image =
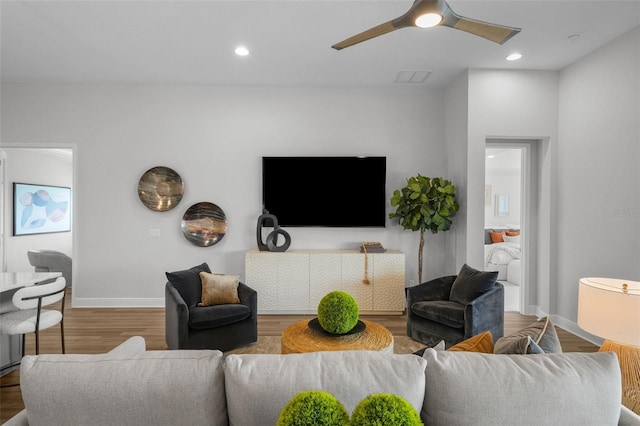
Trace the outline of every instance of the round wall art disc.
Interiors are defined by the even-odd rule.
[[[154,211],[167,211],[173,209],[181,201],[184,191],[184,185],[182,179],[179,174],[172,169],[167,167],[158,166],[150,169],[144,173],[140,179],[138,186],[138,195],[143,204],[148,208]]]
[[[213,245],[220,241],[225,235],[227,227],[225,214],[217,205],[207,202],[203,202],[192,205],[184,214],[182,220],[181,227],[185,238],[195,245],[205,247]]]

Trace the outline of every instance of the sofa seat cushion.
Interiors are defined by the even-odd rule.
[[[228,420],[225,399],[222,352],[209,350],[174,350],[131,353],[127,351],[95,355],[80,355],[76,354],[25,356],[20,367],[22,396],[28,415],[29,426],[76,425],[108,426],[119,425],[227,425]]]
[[[224,365],[225,373],[225,383],[230,425],[254,426],[275,425],[282,408],[299,392],[307,390],[321,390],[331,393],[344,405],[348,412],[352,413],[357,404],[372,393],[390,393],[402,396],[420,413],[425,391],[425,359],[409,354],[401,355],[372,351],[355,350],[351,351],[333,351],[280,355],[253,355],[247,354],[227,355]]]
[[[226,304],[224,305],[217,305],[193,308],[189,310],[189,327],[196,329],[209,329],[222,326],[243,320],[251,316],[251,310],[248,306],[240,304]]]
[[[542,425],[616,425],[620,416],[621,386],[621,375],[616,355],[612,353],[574,353],[531,355],[502,355],[468,352],[436,351],[430,348],[425,350],[424,357],[427,361],[426,376],[427,386],[421,418],[426,425],[488,426],[499,425],[537,426]]]
[[[422,318],[436,322],[454,328],[464,328],[464,305],[455,302],[444,300],[435,300],[433,301],[423,301],[412,304],[411,309],[414,314]]]

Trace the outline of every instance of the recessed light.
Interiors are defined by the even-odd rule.
[[[249,55],[249,51],[246,47],[242,46],[238,46],[234,51],[236,55],[241,56],[245,56]]]
[[[510,53],[506,58],[506,60],[510,61],[514,61],[518,60],[523,56],[519,53]]]

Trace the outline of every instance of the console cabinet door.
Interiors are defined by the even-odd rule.
[[[258,312],[276,310],[278,305],[278,278],[277,257],[279,253],[259,252],[248,252],[245,257],[245,283],[256,291],[258,296]]]
[[[279,253],[277,266],[278,272],[278,278],[277,289],[278,295],[277,310],[282,311],[295,310],[306,310],[310,309],[309,304],[310,275],[309,274],[309,254],[305,253]]]
[[[310,258],[310,308],[313,312],[317,312],[317,308],[319,303],[324,296],[332,291],[342,288],[342,257],[341,253],[323,252],[321,253],[311,253]]]
[[[372,256],[368,255],[368,277],[370,284],[366,284],[362,281],[365,279],[365,258],[363,254],[357,253],[344,253],[342,256],[342,280],[341,289],[354,297],[358,304],[360,311],[368,311],[373,310],[373,277],[374,270],[373,267]]]
[[[373,264],[375,269],[373,285],[373,310],[378,311],[403,311],[405,303],[405,296],[404,283],[405,279],[404,266],[405,268],[404,254],[400,253],[387,253],[383,254],[376,254],[370,255],[374,260]]]

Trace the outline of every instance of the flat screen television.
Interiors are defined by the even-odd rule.
[[[385,193],[386,175],[386,157],[266,157],[262,157],[263,208],[276,217],[280,227],[385,227],[385,211],[387,202]]]

